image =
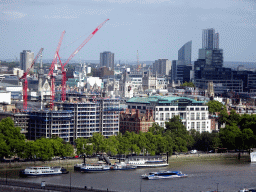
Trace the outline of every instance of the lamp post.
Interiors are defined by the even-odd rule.
[[[71,170],[70,172],[70,192],[71,192]]]
[[[141,178],[140,185],[140,192],[141,192],[142,180]]]

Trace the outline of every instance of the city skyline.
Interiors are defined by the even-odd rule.
[[[214,28],[216,32],[220,34],[219,47],[224,51],[224,61],[251,62],[256,61],[256,54],[254,51],[255,35],[255,16],[254,18],[255,6],[253,1],[217,0],[213,2],[209,0],[195,0],[189,1],[185,0],[175,1],[158,0],[138,1],[124,0],[120,1],[114,0],[103,1],[105,0],[71,1],[67,0],[41,1],[12,0],[0,2],[0,9],[1,15],[0,20],[1,34],[0,41],[1,45],[0,54],[0,60],[11,59],[19,59],[19,55],[22,50],[30,50],[36,54],[42,46],[44,48],[43,59],[53,59],[62,31],[66,31],[60,51],[61,58],[67,59],[73,52],[93,31],[98,25],[108,18],[109,20],[72,60],[99,60],[99,53],[106,51],[110,51],[115,54],[115,62],[119,60],[126,61],[136,61],[138,49],[141,61],[153,61],[159,59],[178,60],[178,50],[187,42],[192,40],[192,61],[198,60],[198,51],[202,46],[202,33],[203,29]]]

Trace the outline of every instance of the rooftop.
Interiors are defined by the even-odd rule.
[[[128,100],[127,103],[141,103],[150,104],[150,102],[167,103],[172,103],[172,102],[177,100],[184,99],[192,101],[194,103],[205,103],[205,101],[197,101],[194,99],[193,99],[186,97],[169,96],[150,96],[148,97],[134,97]]]

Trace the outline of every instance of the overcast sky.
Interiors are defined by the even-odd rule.
[[[94,30],[97,26],[107,19],[110,19],[92,38],[80,51],[72,60],[99,60],[100,52],[109,51],[115,53],[115,60],[130,61],[137,61],[137,50],[139,51],[139,61],[154,60],[162,58],[173,60],[178,59],[178,50],[187,42],[192,40],[192,60],[198,59],[198,49],[202,47],[202,29],[213,28],[220,34],[220,46],[224,51],[224,61],[256,62],[256,9],[255,0],[0,0],[0,60],[19,58],[21,50],[30,50],[37,54],[41,47],[44,47],[43,59],[52,59],[60,38],[62,31],[66,31],[60,52],[60,57],[67,59],[78,47]]]

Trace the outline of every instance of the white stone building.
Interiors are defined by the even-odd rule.
[[[209,118],[208,106],[202,101],[196,101],[196,100],[184,97],[162,96],[152,96],[148,97],[133,97],[127,101],[128,109],[139,109],[141,113],[146,113],[146,109],[152,109],[154,112],[154,118],[155,122],[159,124],[160,126],[165,127],[165,122],[174,116],[178,115],[187,129],[188,130],[194,129],[201,133],[206,131],[211,133],[211,122]]]

